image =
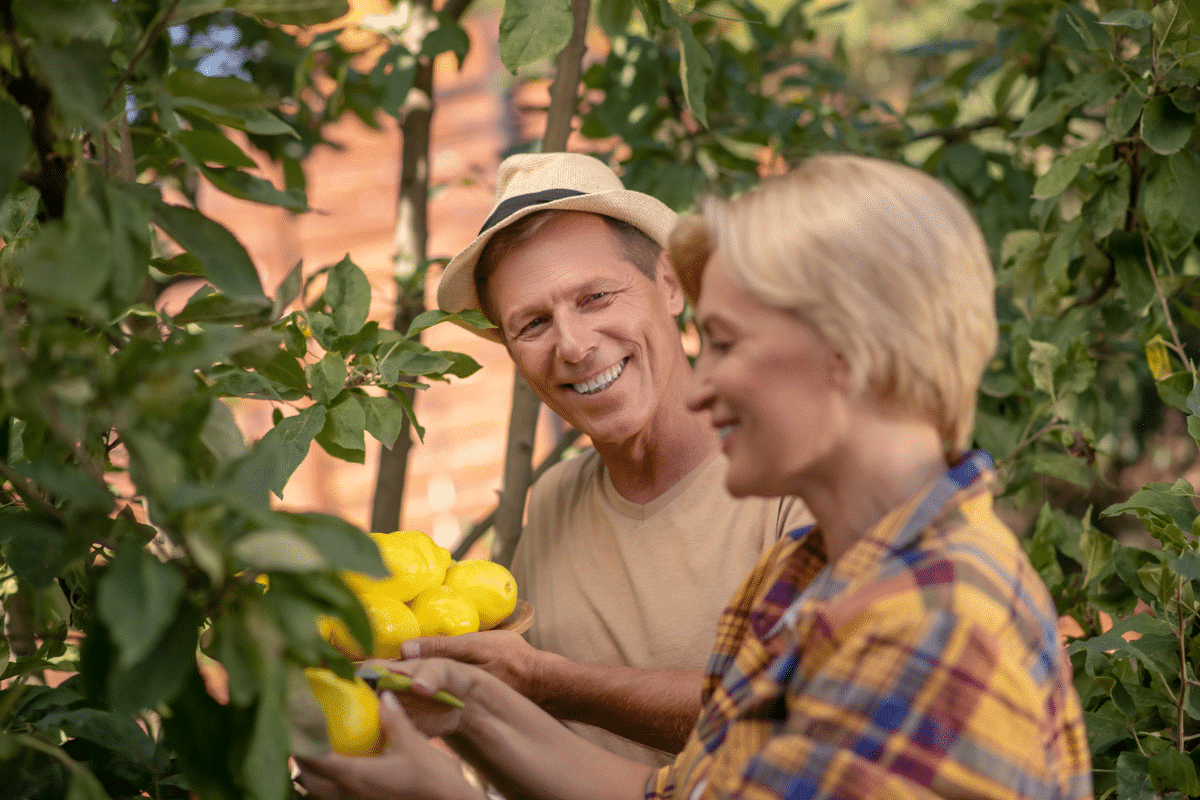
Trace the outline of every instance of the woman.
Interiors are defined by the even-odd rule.
[[[689,403],[710,412],[729,460],[726,484],[734,495],[799,495],[818,523],[781,541],[747,579],[722,618],[706,681],[704,709],[688,744],[672,765],[653,772],[584,746],[525,700],[475,669],[441,660],[402,663],[421,695],[443,687],[466,700],[465,712],[409,706],[424,735],[441,735],[504,790],[554,800],[729,797],[1091,797],[1090,765],[1080,706],[1056,632],[1054,605],[1016,540],[992,512],[989,457],[967,451],[979,381],[996,343],[992,268],[978,227],[961,201],[921,171],[876,159],[841,155],[817,157],[733,201],[707,203],[702,215],[680,223],[670,253],[696,310],[703,341]],[[478,797],[445,761],[433,762],[423,734],[387,699],[386,725],[394,747],[378,759],[329,758],[306,766],[305,782],[317,795],[333,797]]]

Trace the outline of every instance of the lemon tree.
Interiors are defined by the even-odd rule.
[[[404,70],[371,77],[353,71],[333,37],[301,39],[295,27],[344,15],[346,0],[71,0],[4,0],[0,10],[0,595],[0,794],[30,799],[131,797],[282,800],[293,793],[288,770],[290,700],[306,666],[321,664],[348,679],[352,663],[321,639],[315,620],[322,613],[340,619],[356,641],[370,641],[372,620],[339,573],[388,574],[377,545],[357,527],[331,514],[280,512],[273,503],[314,443],[335,457],[362,463],[370,440],[391,446],[411,412],[402,390],[471,373],[477,366],[469,358],[424,347],[418,335],[441,317],[431,314],[396,332],[368,319],[372,293],[365,273],[347,257],[335,264],[299,264],[277,285],[265,287],[248,252],[230,230],[197,209],[198,186],[298,213],[308,207],[302,159],[322,141],[321,126],[346,110],[376,109],[403,98]],[[244,37],[243,76],[217,74],[203,61],[212,42],[232,29]],[[262,404],[273,425],[263,438],[249,442],[236,425],[230,404]],[[160,290],[186,279],[198,287],[169,313],[156,303]],[[327,79],[350,86],[345,102],[307,104]],[[222,693],[213,691],[198,661],[222,665]],[[448,23],[440,41],[450,49],[462,42]],[[263,154],[274,161],[269,181],[257,167]]]

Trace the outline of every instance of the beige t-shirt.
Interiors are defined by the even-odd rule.
[[[526,635],[533,646],[582,662],[624,665],[649,669],[703,669],[712,650],[719,616],[741,583],[767,549],[784,533],[813,521],[799,499],[732,498],[723,486],[726,464],[723,454],[715,453],[670,490],[646,505],[633,504],[618,494],[597,452],[590,450],[551,469],[533,485],[527,508],[527,521],[516,550],[512,569],[521,596],[535,606],[534,624]],[[584,723],[567,723],[580,735],[620,755],[654,766],[668,764],[672,757]]]

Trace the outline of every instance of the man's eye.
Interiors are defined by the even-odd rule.
[[[602,300],[609,296],[611,292],[597,292],[590,294],[585,298],[585,302],[594,302]]]
[[[521,328],[518,335],[523,335],[534,332],[545,324],[547,320],[543,317],[537,317],[539,318],[532,319]]]

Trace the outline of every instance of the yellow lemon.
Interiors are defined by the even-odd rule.
[[[440,584],[421,591],[411,602],[410,605],[420,627],[422,636],[445,636],[473,632],[479,630],[479,616],[473,601],[459,589]]]
[[[511,573],[503,565],[483,559],[470,559],[459,562],[448,569],[444,584],[459,589],[473,601],[479,614],[481,630],[487,630],[501,623],[514,612],[517,602],[517,584]]]
[[[359,599],[365,609],[373,636],[373,650],[368,654],[340,619],[323,615],[318,620],[318,627],[325,640],[354,660],[362,660],[368,657],[395,659],[401,658],[401,642],[420,635],[420,628],[413,611],[394,595],[371,591],[358,593]]]
[[[375,694],[361,677],[349,682],[327,669],[311,667],[305,669],[306,677],[325,715],[331,747],[338,753],[354,756],[375,755],[382,751],[382,738],[378,700]]]
[[[436,544],[428,534],[413,529],[389,533],[373,532],[369,534],[377,546],[391,577],[376,580],[357,573],[343,573],[342,577],[353,590],[360,594],[369,591],[391,594],[403,602],[411,601],[422,589],[442,584],[452,556],[449,550]]]

